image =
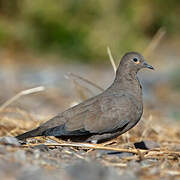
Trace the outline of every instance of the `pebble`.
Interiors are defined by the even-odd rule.
[[[18,141],[15,137],[7,136],[2,136],[4,137],[0,137],[0,143],[7,145],[20,146],[20,143]]]

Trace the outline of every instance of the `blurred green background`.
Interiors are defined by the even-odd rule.
[[[34,0],[0,0],[0,49],[9,49],[16,52],[28,52],[40,54],[55,54],[67,60],[76,60],[86,62],[97,62],[107,57],[106,47],[110,46],[115,54],[121,54],[127,51],[132,50],[143,51],[159,28],[164,27],[167,32],[166,39],[176,39],[179,35],[180,23],[179,19],[180,5],[180,0],[131,0],[127,1],[123,0],[116,0],[112,1],[106,0],[65,0]]]

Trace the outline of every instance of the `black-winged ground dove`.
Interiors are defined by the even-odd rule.
[[[33,130],[26,132],[23,134],[16,136],[17,139],[22,140],[32,137],[41,136],[53,136],[61,138],[70,139],[74,141],[95,142],[100,142],[108,140],[118,136],[124,133],[133,127],[137,124],[141,117],[143,112],[142,89],[139,81],[137,77],[137,73],[140,69],[145,68],[153,69],[153,67],[149,65],[145,62],[144,57],[138,53],[134,52],[129,52],[124,55],[121,60],[118,68],[116,72],[116,76],[114,81],[110,87],[100,94],[85,101],[61,113],[56,116]]]

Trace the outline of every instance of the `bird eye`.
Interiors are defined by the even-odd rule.
[[[138,59],[137,58],[133,58],[134,63],[135,62],[138,62]]]

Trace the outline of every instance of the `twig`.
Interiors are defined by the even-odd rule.
[[[73,73],[69,73],[64,77],[69,78],[69,76],[71,76],[83,81],[89,84],[103,92],[104,90],[104,89],[100,87],[100,86],[89,80],[80,76]]]
[[[144,153],[142,153],[138,148],[137,150],[139,157],[139,161],[142,161],[144,158]]]
[[[97,144],[81,143],[44,143],[44,145],[53,147],[55,146],[72,147],[79,147],[85,149],[91,149],[104,150],[120,152],[125,152],[132,153],[138,155],[140,154],[138,153],[143,153],[144,155],[144,157],[155,156],[153,155],[160,156],[165,154],[168,155],[176,155],[180,156],[180,152],[164,150],[156,149],[149,150],[137,149],[127,149],[119,148],[104,146]],[[23,145],[20,147],[28,147],[40,145],[42,143],[40,143],[36,144]]]
[[[145,49],[143,54],[145,55],[143,56],[147,56],[146,57],[150,55],[158,45],[164,36],[166,32],[166,30],[162,27],[160,28],[159,29],[154,36],[149,44],[146,49]]]
[[[56,146],[71,147],[79,147],[85,149],[93,149],[104,150],[108,150],[122,152],[127,152],[136,154],[140,154],[139,153],[137,149],[125,149],[112,147],[97,145],[99,144],[97,144],[81,143],[46,143],[43,145],[50,146]],[[39,145],[41,144],[32,144],[28,145],[22,145],[22,147],[26,147]],[[142,152],[149,152],[146,150],[139,150]]]
[[[43,91],[46,89],[42,86],[40,86],[35,88],[24,90],[20,92],[10,99],[5,102],[5,103],[0,106],[0,111],[1,111],[9,105],[18,99],[22,96],[30,94],[37,92]]]
[[[114,72],[116,73],[117,68],[115,64],[115,62],[112,55],[111,51],[109,47],[107,47],[107,52],[109,56],[110,61],[112,65]]]

